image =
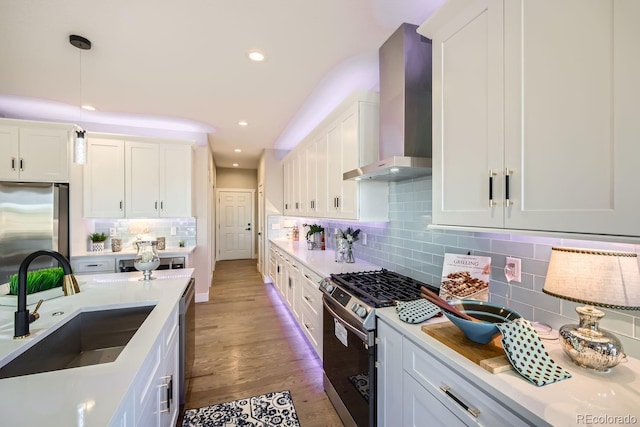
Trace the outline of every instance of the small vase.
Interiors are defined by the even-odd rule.
[[[336,235],[335,262],[342,263],[346,261],[347,257],[347,248],[348,244],[346,240]]]
[[[104,249],[104,241],[100,241],[102,242],[92,242],[92,251],[95,252],[102,252]]]
[[[137,254],[134,260],[134,267],[139,271],[143,271],[143,278],[139,279],[141,281],[146,281],[156,279],[151,276],[152,271],[156,269],[161,264],[157,250],[157,241],[136,241],[138,248]]]
[[[353,252],[353,244],[351,243],[347,243],[345,262],[348,263],[355,263],[355,260]]]

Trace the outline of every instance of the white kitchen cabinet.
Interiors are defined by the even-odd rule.
[[[388,182],[360,182],[352,180],[343,181],[343,173],[376,161],[378,156],[379,108],[377,103],[359,101],[353,104],[335,121],[330,125],[327,134],[327,195],[326,202],[327,216],[333,218],[371,220],[388,220]],[[385,203],[380,203],[383,198]]]
[[[125,144],[123,140],[109,139],[87,136],[87,164],[83,167],[84,181],[83,201],[84,205],[84,216],[90,218],[123,218],[125,214],[125,185],[124,148]]]
[[[179,403],[178,364],[178,309],[177,304],[172,313],[164,326],[144,364],[137,375],[132,389],[134,398],[133,402],[136,426],[174,426],[177,420]],[[125,399],[118,412],[129,412],[123,409],[128,404]]]
[[[73,129],[72,125],[49,125],[37,122],[10,120],[0,123],[0,180],[11,181],[38,182],[69,182],[70,152],[70,137]]]
[[[376,161],[378,157],[378,138],[379,126],[377,94],[355,94],[337,108],[291,153],[286,157],[283,163],[284,170],[285,214],[327,218],[379,221],[388,221],[388,182],[372,182],[344,181],[342,173]]]
[[[533,425],[535,421],[528,422],[526,416],[520,416],[504,405],[485,390],[458,373],[382,319],[378,317],[377,326],[378,420],[378,427],[405,426],[422,426],[428,419],[433,426],[518,426]]]
[[[132,218],[158,217],[160,212],[159,199],[160,178],[159,161],[159,148],[158,144],[134,141],[125,141],[125,189],[126,200],[125,207],[127,217]]]
[[[159,160],[160,164],[159,171],[160,175],[159,198],[159,216],[167,218],[187,217],[192,216],[192,146],[184,144],[177,144],[161,143],[159,146]]]
[[[322,278],[316,273],[302,265],[300,272],[301,279],[300,294],[301,316],[300,323],[304,332],[319,358],[322,359],[323,355],[322,346],[322,320],[323,318],[322,293],[319,288],[319,284]]]
[[[286,302],[294,316],[298,320],[300,320],[300,307],[299,298],[301,282],[300,278],[299,263],[297,259],[290,257],[286,257],[286,280],[283,291]]]
[[[402,335],[394,329],[378,319],[377,326],[376,349],[377,389],[377,425],[381,427],[388,426],[397,426],[402,425],[403,396],[402,361]]]
[[[419,32],[433,40],[433,117],[434,131],[433,154],[433,224],[636,236],[640,235],[634,185],[635,161],[640,155],[640,148],[635,140],[640,131],[640,121],[634,119],[635,103],[640,95],[640,84],[636,77],[640,71],[640,60],[635,52],[640,30],[635,24],[640,18],[640,7],[637,2],[627,1],[612,2],[569,0],[560,3],[552,1],[451,0],[419,28]]]

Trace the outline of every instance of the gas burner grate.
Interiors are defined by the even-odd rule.
[[[407,301],[420,298],[420,287],[424,286],[438,293],[438,289],[408,277],[385,269],[378,270],[349,273],[332,274],[331,276],[334,281],[355,294],[365,302],[375,307],[386,307],[394,304],[394,301]]]

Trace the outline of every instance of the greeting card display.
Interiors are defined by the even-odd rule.
[[[488,301],[488,293],[490,280],[491,262],[491,257],[452,254],[445,254],[443,267],[442,278],[440,289],[440,297],[446,300],[452,300],[471,299],[481,301]]]

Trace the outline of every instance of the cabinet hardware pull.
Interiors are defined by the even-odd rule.
[[[514,173],[513,170],[506,168],[505,171],[505,206],[508,207],[513,205],[513,203],[510,199],[510,175]]]
[[[163,413],[170,412],[171,410],[171,405],[173,398],[173,375],[168,375],[170,376],[166,376],[162,377],[163,380],[167,380],[169,381],[164,384],[160,385],[160,387],[167,387],[166,394],[166,401],[161,401],[161,403],[166,403],[167,405],[166,409],[161,410],[160,412]]]
[[[308,325],[310,324],[305,323],[304,325],[306,329],[311,331],[312,328]]]
[[[337,204],[337,208],[340,208],[340,197],[338,197],[340,196],[336,197]]]
[[[312,281],[311,277],[306,274],[304,274],[305,277],[311,281]]]
[[[161,201],[160,204],[160,209],[163,210],[164,210],[163,205],[163,201]]]
[[[86,267],[98,267],[101,265],[99,264],[87,264]]]
[[[15,171],[16,170],[15,167],[15,159],[16,161],[15,157],[12,157],[11,162],[11,169]]]
[[[312,301],[308,296],[304,296],[304,299],[310,302]]]
[[[497,174],[493,170],[489,170],[489,206],[490,208],[496,206],[496,202],[493,199],[493,177]]]
[[[123,208],[123,202],[122,199],[119,203],[119,207],[121,211]]]
[[[444,384],[440,384],[440,389],[448,396],[452,399],[466,411],[476,418],[478,417],[481,411],[476,408],[471,408],[460,399],[451,392],[451,387]]]
[[[20,170],[22,171],[24,170],[23,165],[24,167],[23,162],[24,164],[23,158],[20,158],[19,165]]]
[[[158,203],[156,200],[154,204],[154,208],[157,212],[158,208]]]

